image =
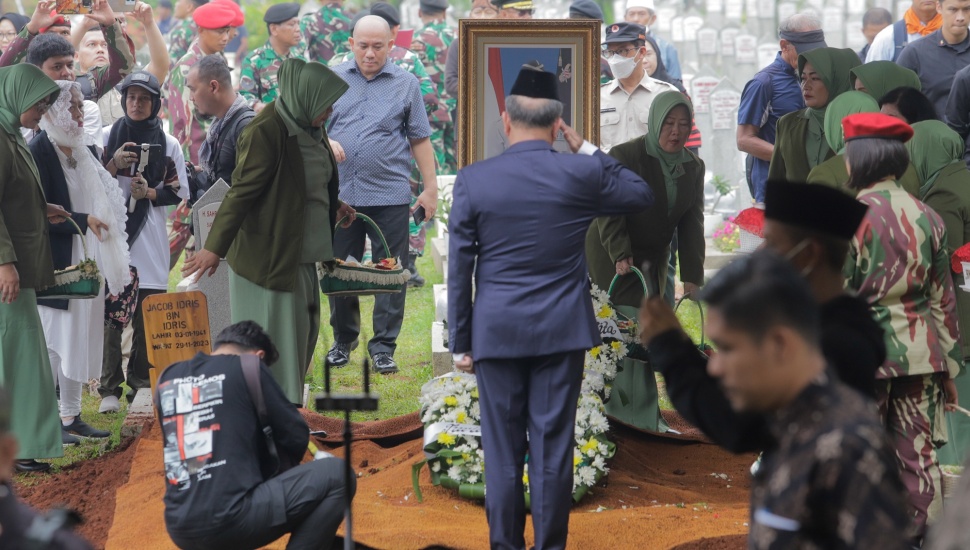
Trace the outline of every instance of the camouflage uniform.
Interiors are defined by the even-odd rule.
[[[190,92],[186,86],[187,75],[191,68],[203,58],[205,54],[196,40],[191,45],[187,53],[176,64],[169,76],[168,82],[165,88],[170,124],[170,132],[182,146],[185,159],[195,165],[199,165],[199,149],[206,138],[207,130],[212,120],[200,118],[190,100]]]
[[[962,354],[959,343],[954,287],[950,276],[945,225],[938,214],[903,190],[896,182],[879,182],[858,194],[858,199],[870,208],[852,241],[845,272],[847,284],[872,306],[874,316],[884,329],[888,355],[886,362],[877,372],[876,399],[894,447],[901,475],[916,513],[915,519],[921,534],[942,509],[941,473],[935,449],[946,442],[943,383],[947,376],[954,378],[960,373]]]
[[[344,12],[340,3],[331,3],[322,7],[317,11],[305,14],[300,20],[300,27],[303,40],[297,47],[297,51],[305,51],[308,60],[317,61],[324,64],[335,65],[329,62],[336,56],[350,51],[349,46],[350,28],[351,20]]]
[[[168,36],[171,68],[188,53],[189,48],[198,33],[198,28],[191,16],[179,22],[170,32]]]
[[[415,51],[424,65],[436,89],[439,108],[428,116],[432,129],[431,141],[434,148],[437,162],[438,174],[455,174],[457,170],[455,142],[455,125],[450,114],[457,106],[457,98],[450,97],[445,88],[445,68],[448,48],[455,39],[454,31],[442,20],[426,24],[414,37]]]
[[[242,65],[240,84],[240,93],[250,107],[254,108],[259,103],[267,104],[275,100],[278,95],[278,82],[277,75],[280,67],[285,59],[293,58],[306,59],[305,52],[297,47],[291,49],[285,58],[280,57],[269,43],[254,50],[245,60]]]

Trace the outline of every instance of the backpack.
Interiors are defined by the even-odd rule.
[[[905,20],[900,20],[893,24],[893,35],[894,47],[892,61],[895,63],[899,56],[908,43],[908,35]]]

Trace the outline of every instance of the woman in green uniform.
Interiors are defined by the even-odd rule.
[[[47,347],[37,307],[36,291],[55,284],[48,232],[48,220],[64,222],[47,203],[41,187],[38,170],[20,130],[22,126],[35,128],[59,94],[60,88],[37,67],[24,63],[0,69],[0,204],[0,337],[0,384],[11,396],[12,430],[19,442],[17,469],[21,471],[46,471],[50,466],[34,459],[63,457],[60,423]]]
[[[266,330],[281,353],[271,372],[292,403],[302,405],[304,380],[316,345],[320,323],[320,291],[315,263],[333,261],[332,234],[334,221],[345,216],[353,220],[354,210],[338,200],[339,184],[337,166],[323,126],[337,100],[347,91],[348,85],[323,64],[288,58],[278,72],[280,95],[254,118],[240,136],[232,188],[225,196],[204,247],[182,269],[187,274],[213,272],[224,255],[230,268],[229,280],[232,321],[253,320]]]
[[[834,156],[812,169],[807,178],[807,183],[817,183],[837,188],[853,195],[857,194],[844,186],[848,180],[848,174],[845,163],[844,154],[845,144],[842,126],[842,120],[849,115],[859,113],[874,113],[879,112],[879,105],[871,96],[859,91],[848,91],[833,100],[826,109],[824,120],[825,139],[832,151],[837,152]],[[911,194],[916,196],[919,186],[919,181],[912,164],[906,173],[899,181],[900,185]]]
[[[854,90],[867,93],[875,100],[879,101],[892,90],[902,87],[909,87],[921,91],[921,82],[918,75],[913,71],[899,65],[892,61],[875,61],[854,67],[850,71],[850,77]]]
[[[703,232],[703,191],[704,163],[685,147],[692,127],[693,110],[689,99],[681,92],[669,91],[658,95],[650,106],[647,135],[613,147],[609,154],[643,178],[652,188],[656,201],[652,207],[638,214],[622,217],[598,218],[587,233],[586,250],[592,282],[602,289],[607,290],[615,277],[619,277],[612,296],[613,303],[619,311],[635,319],[644,294],[641,282],[631,271],[631,267],[649,266],[644,274],[649,295],[663,295],[668,265],[670,240],[676,229],[679,235],[678,251],[685,294],[694,295],[702,284],[705,247]],[[612,397],[606,406],[607,412],[619,421],[643,429],[662,432],[668,429],[660,415],[655,375],[649,365],[626,358],[614,383]]]
[[[918,198],[938,213],[945,223],[947,231],[946,255],[951,256],[955,250],[970,241],[970,174],[963,159],[964,142],[956,132],[940,121],[926,121],[913,124],[914,137],[906,144],[920,182]],[[970,442],[970,419],[961,413],[947,412],[948,443],[937,451],[940,463],[962,465]],[[961,338],[961,348],[964,365],[970,358],[970,294],[959,287],[966,284],[961,273],[954,273],[950,270],[956,292],[956,302]],[[955,378],[960,404],[965,408],[970,407],[970,377],[965,373]]]
[[[849,70],[860,64],[859,56],[852,50],[825,47],[806,52],[798,56],[798,73],[801,79],[802,93],[806,108],[784,115],[778,122],[775,142],[767,179],[802,182],[806,181],[811,170],[836,154],[826,141],[824,119],[827,106],[838,96],[851,89]]]

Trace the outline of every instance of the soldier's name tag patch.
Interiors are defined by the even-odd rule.
[[[601,108],[601,113],[617,112],[615,111],[618,110],[614,107],[608,107],[606,108]]]

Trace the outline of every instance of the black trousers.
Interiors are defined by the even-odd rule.
[[[409,222],[410,212],[408,204],[399,206],[357,207],[357,211],[372,218],[383,234],[391,252],[385,251],[377,232],[369,225],[359,220],[347,228],[339,228],[334,235],[334,257],[344,259],[349,255],[360,260],[364,253],[366,235],[371,238],[373,258],[377,259],[389,256],[405,262],[408,256]],[[374,334],[368,345],[369,355],[385,352],[393,355],[396,349],[396,340],[400,333],[403,322],[406,297],[406,285],[402,285],[402,292],[376,295],[372,321]],[[329,298],[331,312],[330,319],[335,342],[350,343],[356,340],[360,333],[360,306],[358,297]]]
[[[168,532],[175,545],[184,550],[239,550],[260,548],[290,532],[287,550],[318,550],[331,548],[336,532],[344,517],[346,491],[343,472],[345,462],[335,457],[310,462],[293,468],[255,487],[239,504],[240,511],[222,525],[214,526],[213,534],[205,536],[188,536],[178,532],[178,525],[167,525]],[[356,481],[352,479],[351,495],[356,491]],[[198,514],[205,514],[206,510],[198,510]]]
[[[150,387],[149,364],[147,356],[147,346],[144,328],[144,319],[142,313],[142,305],[148,296],[165,293],[165,290],[150,289],[140,288],[139,292],[138,301],[132,320],[133,337],[132,348],[127,368],[127,379],[122,369],[123,354],[122,349],[122,331],[106,326],[104,336],[103,360],[99,391],[102,398],[112,395],[119,398],[122,396],[121,384],[127,380],[132,396],[138,389]]]

